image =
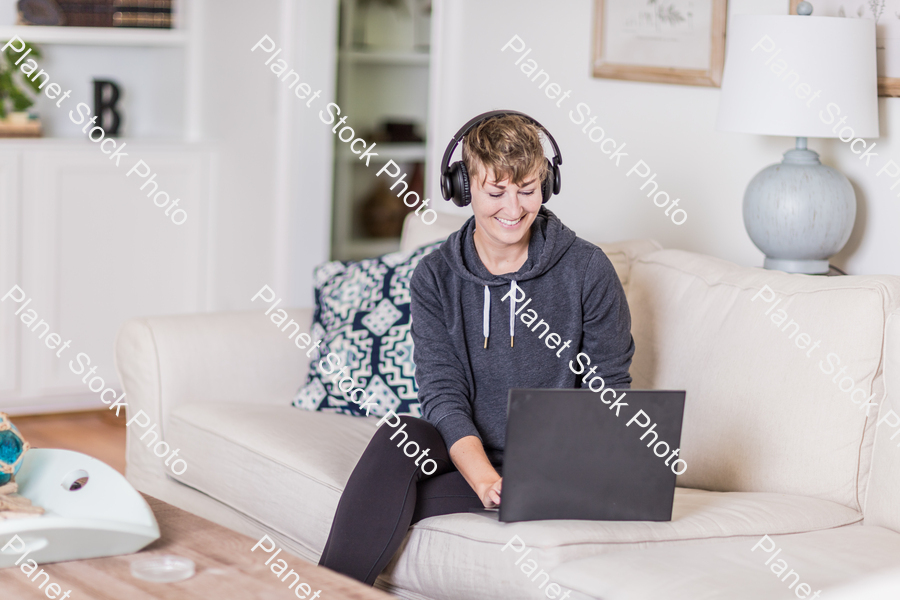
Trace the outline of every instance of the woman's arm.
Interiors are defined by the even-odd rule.
[[[423,417],[438,429],[448,449],[452,461],[487,508],[500,503],[500,476],[488,460],[478,431],[474,424],[470,398],[474,392],[465,367],[457,354],[445,321],[438,282],[426,263],[421,261],[412,276],[410,287],[412,316],[411,333],[414,343],[414,361],[416,365],[416,378]]]
[[[454,338],[459,332],[450,333],[445,322],[444,307],[440,295],[438,282],[424,259],[415,269],[410,283],[411,307],[411,335],[414,344],[413,355],[419,400],[423,417],[438,429],[448,449],[458,440],[467,436],[480,436],[473,422],[473,409],[470,400],[474,393],[474,389],[465,366],[458,353]]]
[[[634,349],[634,344],[631,332],[631,318],[625,294],[614,268],[609,260],[598,248],[589,262],[582,291],[583,325],[582,351],[590,356],[592,365],[598,366],[597,375],[602,376],[607,386],[613,388],[629,388],[632,380],[629,370]]]
[[[486,508],[491,508],[500,504],[500,498],[502,479],[488,459],[484,450],[482,442],[477,436],[467,436],[457,440],[449,450],[451,460],[469,484],[479,497]]]

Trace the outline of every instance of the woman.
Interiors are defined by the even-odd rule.
[[[416,267],[410,285],[414,357],[423,419],[401,417],[404,433],[397,441],[397,428],[380,427],[354,470],[343,493],[320,564],[371,585],[402,543],[410,525],[428,517],[499,506],[502,494],[502,466],[509,388],[585,388],[588,377],[601,377],[607,387],[627,388],[632,380],[628,372],[634,350],[628,308],[623,289],[609,260],[599,248],[581,239],[542,204],[559,190],[559,151],[551,163],[544,156],[540,132],[549,133],[530,117],[505,110],[478,116],[462,128],[446,151],[442,167],[443,196],[461,206],[472,205],[473,217]],[[396,445],[405,443],[407,433],[439,466],[428,474]],[[446,166],[458,141],[463,140],[463,162]],[[589,363],[573,360],[581,352],[589,357]],[[527,305],[516,305],[515,299],[529,297]]]

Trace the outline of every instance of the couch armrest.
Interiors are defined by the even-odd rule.
[[[883,353],[883,395],[877,393],[882,391],[876,388],[871,389],[882,398],[878,403],[877,415],[872,415],[872,420],[876,419],[871,468],[869,476],[864,512],[866,525],[880,526],[900,532],[900,517],[896,508],[900,500],[900,443],[894,436],[900,433],[900,308],[887,315]]]
[[[288,332],[281,331],[261,310],[251,311],[140,318],[127,321],[120,329],[116,343],[116,368],[127,396],[129,417],[142,409],[162,430],[172,407],[194,402],[235,402],[288,404],[296,391],[306,378],[310,359],[287,335],[296,329],[288,320]],[[298,324],[301,332],[309,332],[313,309],[287,309],[288,316]]]

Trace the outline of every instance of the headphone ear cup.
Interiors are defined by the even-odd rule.
[[[561,173],[559,165],[554,163],[553,168],[553,193],[558,195],[561,190]]]
[[[446,200],[450,200],[454,205],[463,207],[461,193],[462,185],[458,171],[461,163],[458,161],[449,165],[446,171],[442,176],[441,183],[442,194]]]
[[[545,159],[547,162],[547,169],[541,183],[542,199],[542,203],[546,203],[555,192],[553,191],[554,185],[554,174],[555,170],[552,163],[549,159]]]
[[[471,202],[471,191],[469,177],[465,164],[461,161],[457,161],[450,166],[450,176],[453,189],[452,202],[459,207],[467,207]]]
[[[451,200],[453,196],[452,178],[450,174],[450,170],[449,168],[441,175],[440,184],[441,191],[442,197],[446,200]]]

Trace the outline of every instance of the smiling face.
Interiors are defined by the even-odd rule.
[[[483,240],[498,249],[511,246],[522,245],[527,247],[531,225],[535,219],[542,204],[540,181],[537,173],[527,176],[518,186],[507,178],[497,182],[493,169],[488,168],[486,177],[475,176],[471,181],[472,207],[476,222],[476,233],[480,233]]]
[[[539,127],[532,121],[518,114],[504,114],[487,119],[471,129],[463,139],[462,156],[469,176],[472,200],[471,204],[476,222],[475,239],[476,247],[482,260],[491,272],[513,272],[526,260],[531,227],[542,204],[541,181],[547,172],[548,164],[544,154]]]

